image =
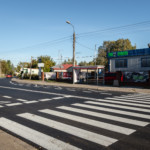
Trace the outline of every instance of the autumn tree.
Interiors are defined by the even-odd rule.
[[[103,65],[107,68],[105,69],[108,69],[108,64],[107,53],[109,52],[120,51],[131,50],[136,49],[136,46],[132,46],[132,45],[129,39],[119,39],[116,41],[104,41],[102,46],[99,47],[98,51],[98,55],[96,59],[96,64],[99,65]]]

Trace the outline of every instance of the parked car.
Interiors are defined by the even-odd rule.
[[[12,75],[11,74],[7,74],[6,77],[7,78],[12,78]]]
[[[117,77],[117,73],[115,72],[108,72],[110,73],[105,73],[105,78],[104,76],[105,80],[105,83],[111,83],[112,84],[115,79],[116,81]],[[121,72],[120,76],[121,74],[120,78],[120,81],[123,82],[123,74]]]

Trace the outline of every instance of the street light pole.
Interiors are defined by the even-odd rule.
[[[31,55],[31,59],[30,70],[30,79],[31,81],[32,72],[32,68],[31,70],[32,66],[32,57]]]
[[[75,67],[75,30],[73,24],[70,23],[70,21],[66,21],[66,23],[70,24],[72,26],[73,30],[73,67]],[[73,85],[75,82],[74,83],[75,78],[75,70],[73,68]]]
[[[0,77],[2,76],[1,73],[2,75],[2,70],[1,59],[0,62]]]

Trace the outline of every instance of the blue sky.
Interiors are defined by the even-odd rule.
[[[60,55],[64,59],[68,58],[72,58],[72,38],[73,30],[71,26],[65,23],[67,19],[74,25],[76,34],[76,58],[78,62],[86,60],[86,61],[90,61],[94,57],[95,51],[95,45],[98,46],[102,45],[104,41],[116,40],[120,38],[129,39],[134,46],[136,44],[137,48],[147,48],[147,44],[150,43],[150,15],[149,11],[150,1],[148,0],[79,0],[0,0],[0,59],[9,59],[16,65],[21,61],[30,61],[30,57],[32,56],[35,58],[41,55],[48,55],[52,57],[58,63],[60,63]],[[130,25],[134,24],[136,25],[122,28],[122,25],[123,26]],[[121,28],[118,28],[111,30],[116,27],[121,27]]]

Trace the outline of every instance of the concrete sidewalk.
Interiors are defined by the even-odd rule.
[[[42,81],[26,80],[21,80],[16,78],[12,78],[12,81],[19,83],[35,84],[40,85],[47,85],[58,86],[65,87],[80,88],[92,89],[99,90],[112,91],[125,92],[140,93],[148,93],[148,94],[150,93],[150,89],[145,89],[141,87],[123,87],[125,86],[120,87],[106,86],[98,85],[100,86],[95,85],[79,84],[61,83],[63,82],[50,82]]]
[[[17,138],[1,130],[0,131],[0,150],[37,150],[37,149],[28,144]]]

